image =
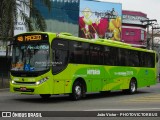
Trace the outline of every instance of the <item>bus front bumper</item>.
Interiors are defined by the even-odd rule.
[[[39,85],[33,85],[19,84],[13,84],[11,81],[10,84],[10,92],[14,92],[22,94],[52,94],[52,92],[51,88],[47,82]]]

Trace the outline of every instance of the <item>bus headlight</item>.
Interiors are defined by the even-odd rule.
[[[43,83],[49,79],[49,77],[46,77],[36,82],[35,84],[38,85]]]
[[[11,83],[14,84],[15,84],[15,81],[12,80]]]

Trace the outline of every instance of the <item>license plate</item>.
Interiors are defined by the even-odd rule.
[[[25,87],[20,87],[20,91],[26,91],[28,89]]]

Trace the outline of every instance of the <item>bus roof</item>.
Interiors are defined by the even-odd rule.
[[[124,48],[136,50],[140,51],[149,52],[155,52],[155,51],[142,48],[140,48],[136,47],[131,44],[129,44],[118,41],[107,39],[90,39],[82,38],[74,36],[70,35],[72,34],[68,34],[64,33],[66,34],[61,33],[57,35],[59,36],[57,37],[62,38],[68,38],[69,40],[73,40],[85,42],[97,44],[103,45],[107,45],[115,47]]]
[[[124,48],[136,50],[140,51],[149,52],[155,52],[155,51],[142,48],[135,47],[131,44],[129,44],[118,41],[107,39],[99,39],[101,38],[97,39],[90,39],[82,38],[74,36],[72,34],[65,32],[59,33],[47,32],[33,31],[31,32],[27,32],[16,35],[16,36],[24,34],[34,33],[38,33],[47,34],[53,35],[58,38],[62,38],[66,39],[67,38],[69,40],[74,40],[84,42],[91,43],[95,44],[106,45],[114,47]]]

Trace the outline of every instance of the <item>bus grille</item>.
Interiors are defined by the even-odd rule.
[[[37,83],[35,82],[17,82],[17,81],[14,83],[19,84],[23,84],[34,85]]]
[[[19,88],[14,88],[14,91],[25,92],[34,92],[34,89],[32,88],[27,88],[27,89],[23,91]]]

